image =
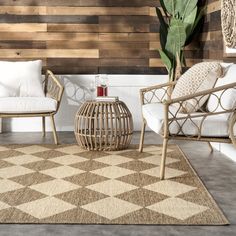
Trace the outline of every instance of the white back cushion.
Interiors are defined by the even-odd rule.
[[[211,112],[219,112],[236,108],[236,89],[229,89],[225,92],[222,92],[222,91],[214,93],[210,96],[207,105],[207,110]],[[236,64],[228,64],[222,63],[222,66],[225,67],[226,72],[223,78],[218,79],[217,83],[216,83],[215,87],[219,87],[222,86],[236,82]],[[218,99],[221,95],[221,105],[218,104]]]
[[[0,61],[0,97],[44,97],[43,87],[42,82],[42,63],[41,59],[36,61],[16,62]]]
[[[201,91],[213,88],[216,82],[217,78],[221,76],[222,72],[222,68],[219,62],[203,62],[196,64],[192,67],[180,77],[173,91],[172,95],[172,99],[177,98],[182,96],[191,95]],[[195,99],[191,99],[183,103],[183,108],[182,106],[181,112],[185,112],[189,113],[194,112],[200,109],[208,99],[208,96],[203,96],[205,97],[200,97]]]

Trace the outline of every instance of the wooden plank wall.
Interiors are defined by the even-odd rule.
[[[159,5],[159,0],[0,0],[0,60],[25,60],[42,59],[45,67],[49,68],[56,73],[65,74],[95,74],[99,73],[132,74],[162,74],[166,72],[156,50],[160,46],[158,30],[159,26],[154,7]],[[203,52],[197,48],[189,47],[186,53],[188,66],[201,60]]]
[[[206,61],[218,60],[228,62],[235,62],[236,64],[236,58],[230,58],[224,57],[224,48],[222,31],[221,24],[221,0],[208,0],[207,3],[207,13],[205,18],[205,22],[204,26],[203,31],[200,38],[200,47],[203,51],[203,60]]]

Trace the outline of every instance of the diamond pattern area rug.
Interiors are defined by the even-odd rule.
[[[139,153],[135,146],[127,150],[114,152],[89,152],[81,149],[76,145],[12,145],[0,146],[0,223],[32,223],[99,224],[167,224],[190,225],[223,225],[229,223],[198,177],[181,151],[177,146],[169,146],[168,153],[166,175],[166,179],[160,182],[159,173],[161,157],[161,146],[146,146],[143,153]]]

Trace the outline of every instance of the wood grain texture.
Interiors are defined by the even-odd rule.
[[[45,69],[47,67],[51,69],[54,73],[67,74],[81,73],[86,74],[107,73],[124,74],[165,74],[166,70],[159,57],[157,50],[160,46],[159,37],[159,23],[155,14],[155,7],[160,5],[158,0],[134,0],[130,1],[124,0],[55,0],[51,1],[47,0],[0,0],[0,58],[3,60],[31,60],[40,58],[43,59]],[[187,48],[186,54],[188,66],[200,60],[203,55],[203,49],[196,53],[200,44],[193,44]],[[207,10],[208,14],[214,14],[218,6],[213,3],[209,5]],[[205,26],[205,31],[202,36],[209,40],[212,36],[207,33]],[[208,42],[204,47],[211,51],[212,46]],[[211,53],[206,54],[212,57]],[[211,17],[217,17],[217,14]],[[213,29],[215,26],[209,26]]]
[[[202,57],[204,61],[209,60],[215,60],[219,61],[232,62],[236,63],[236,58],[229,58],[225,57],[224,52],[224,42],[222,33],[221,22],[221,0],[208,0],[207,3],[207,8],[204,25],[203,28],[203,32],[200,37],[199,40],[199,47],[204,52],[202,56]]]

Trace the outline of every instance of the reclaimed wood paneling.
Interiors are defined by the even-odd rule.
[[[155,14],[155,7],[160,5],[158,0],[56,0],[0,0],[0,56],[1,60],[28,60],[42,58],[45,66],[57,73],[67,74],[82,73],[89,74],[93,73],[140,74],[165,74],[166,71],[159,57],[156,49],[160,47],[159,36],[159,23]],[[198,62],[203,55],[203,51],[195,48],[194,45],[187,48],[186,54],[188,66]],[[214,14],[218,6],[213,4],[208,7],[209,14]],[[213,46],[208,44],[203,47],[210,49]],[[204,33],[204,37],[210,37]]]
[[[205,18],[205,20],[203,28],[203,32],[201,35],[199,43],[199,48],[204,52],[202,56],[203,60],[206,61],[211,60],[209,61],[216,60],[228,62],[232,62],[236,63],[236,58],[230,58],[224,57],[224,47],[222,31],[221,24],[221,0],[208,0],[207,3],[207,10]]]

